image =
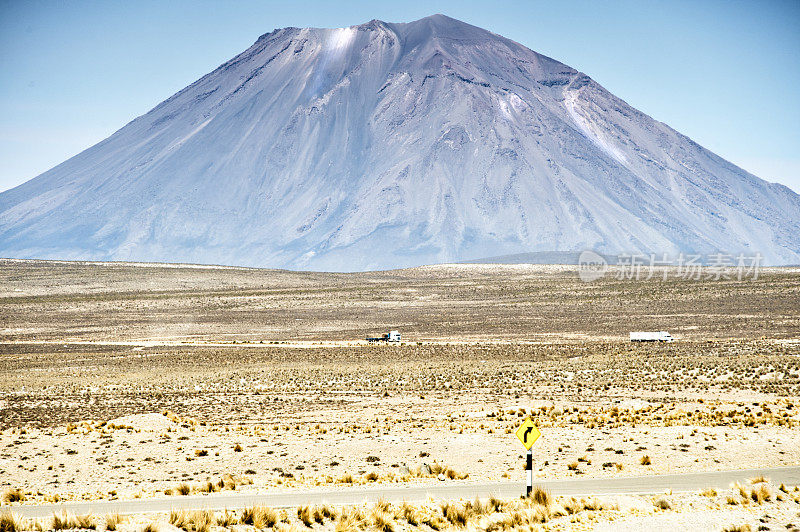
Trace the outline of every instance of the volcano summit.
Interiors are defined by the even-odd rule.
[[[376,21],[341,29],[284,28],[260,37],[251,47],[94,146],[28,182],[0,195],[0,257],[211,263],[321,270],[352,270],[390,268],[528,252],[591,249],[608,254],[627,252],[760,252],[770,264],[800,263],[800,197],[788,188],[755,177],[625,103],[584,74],[493,33],[438,14],[411,23],[397,24]]]

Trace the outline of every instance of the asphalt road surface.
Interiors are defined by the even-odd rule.
[[[430,497],[437,499],[471,499],[493,495],[502,498],[518,497],[525,489],[523,482],[474,483],[446,481],[424,486],[401,486],[395,485],[330,488],[326,489],[271,491],[263,494],[230,492],[196,496],[174,496],[166,498],[119,501],[86,501],[52,504],[15,506],[11,510],[21,517],[32,518],[48,517],[64,511],[80,515],[90,513],[101,516],[108,513],[133,514],[156,512],[168,512],[173,509],[236,509],[256,505],[278,508],[327,503],[334,505],[346,505],[377,501],[382,498],[391,502],[421,502]],[[571,496],[662,493],[670,489],[676,492],[687,492],[710,488],[727,488],[733,482],[746,480],[763,474],[773,482],[800,486],[800,467],[782,467],[666,475],[657,475],[604,479],[535,480],[535,485],[543,487],[555,495]]]

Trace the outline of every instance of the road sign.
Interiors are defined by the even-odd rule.
[[[529,450],[537,439],[541,436],[541,434],[529,416],[516,431],[517,436],[527,450]]]

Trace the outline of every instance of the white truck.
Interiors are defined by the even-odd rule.
[[[378,342],[401,342],[401,335],[399,331],[395,330],[391,330],[388,334],[385,334],[380,337],[367,337],[367,341],[371,343]]]
[[[654,332],[646,331],[641,331],[639,332],[630,332],[630,342],[672,342],[675,340],[668,331],[658,331]]]

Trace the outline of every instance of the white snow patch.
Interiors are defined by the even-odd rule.
[[[570,115],[575,123],[581,130],[588,139],[610,156],[627,167],[628,162],[623,152],[609,140],[605,138],[602,130],[593,122],[584,115],[587,115],[577,102],[578,96],[578,92],[569,92],[565,94],[564,104]]]
[[[345,28],[338,28],[333,31],[328,44],[335,50],[343,49],[351,43],[355,36],[357,31],[355,27],[349,27]]]

